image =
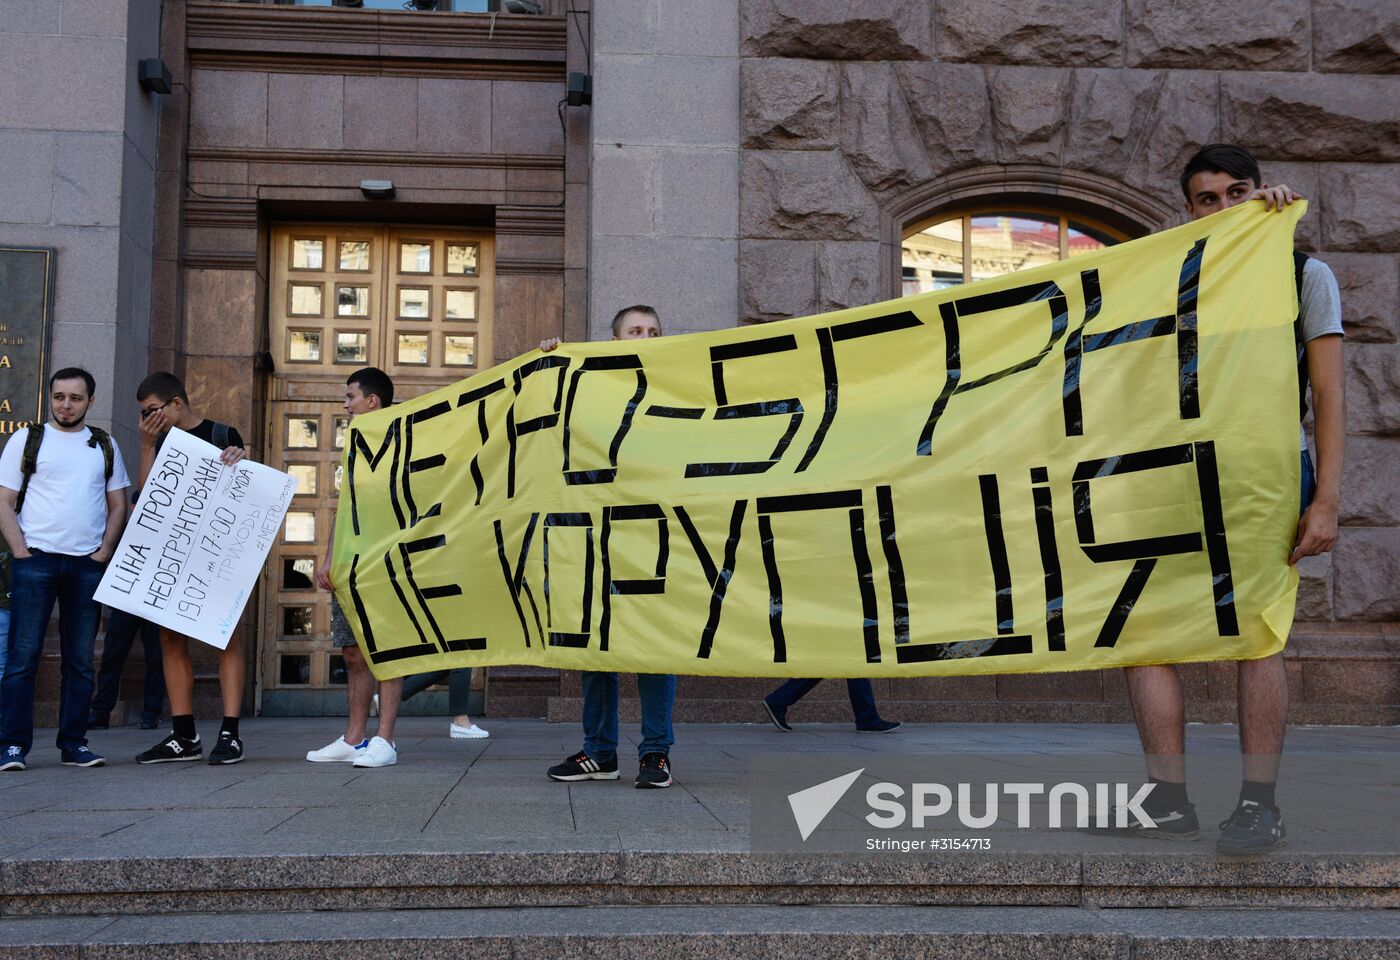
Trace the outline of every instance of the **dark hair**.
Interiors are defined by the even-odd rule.
[[[376,395],[380,400],[381,406],[387,408],[392,404],[394,391],[393,383],[389,376],[377,367],[367,367],[356,371],[347,378],[346,385],[357,385],[364,395]]]
[[[89,399],[94,395],[96,382],[91,373],[81,367],[66,367],[54,373],[51,377],[49,383],[49,388],[51,392],[55,383],[60,380],[81,379],[85,382]]]
[[[136,393],[136,398],[139,403],[149,397],[153,396],[167,403],[178,397],[187,407],[189,403],[188,395],[180,379],[170,372],[157,372],[149,375],[139,384]]]
[[[1237,179],[1249,179],[1257,188],[1262,182],[1258,163],[1252,154],[1244,148],[1233,144],[1215,143],[1201,147],[1187,163],[1180,177],[1180,186],[1186,200],[1190,203],[1189,181],[1195,175],[1202,172],[1215,173],[1225,173]]]
[[[619,324],[626,315],[633,312],[638,312],[649,315],[657,321],[658,329],[660,329],[661,324],[658,313],[653,306],[638,304],[623,308],[615,314],[611,326],[613,336],[617,336],[619,332]]]

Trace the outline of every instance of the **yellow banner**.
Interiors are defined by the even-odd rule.
[[[993,280],[820,316],[660,340],[577,344],[525,356],[454,385],[350,423],[332,570],[339,600],[379,678],[458,666],[516,664],[629,672],[749,676],[874,677],[1076,670],[1148,663],[1257,658],[1282,649],[1292,620],[1297,577],[1286,561],[1298,517],[1300,476],[1291,235],[1304,204],[1274,215],[1255,202],[1157,235]]]

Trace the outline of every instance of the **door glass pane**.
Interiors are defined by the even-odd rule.
[[[306,654],[282,654],[279,658],[280,662],[279,673],[279,684],[285,686],[310,684],[310,657]]]
[[[286,515],[284,541],[291,543],[315,543],[315,513],[311,511],[289,511]]]
[[[448,320],[476,320],[477,291],[473,289],[447,289],[445,293],[445,315]]]
[[[321,270],[323,266],[324,256],[324,242],[320,239],[293,239],[292,244],[292,269]]]
[[[314,589],[314,579],[316,560],[310,557],[284,557],[283,564],[282,589],[286,591],[309,590]]]
[[[399,268],[401,273],[431,273],[431,243],[427,242],[408,241],[400,243],[400,259]]]
[[[348,673],[345,665],[345,661],[343,655],[330,655],[328,663],[328,683],[334,685],[345,685],[348,680]]]
[[[397,335],[397,363],[401,365],[425,365],[429,362],[428,353],[428,333],[409,333]]]
[[[283,634],[287,636],[308,636],[312,633],[313,615],[314,608],[310,606],[291,606],[283,608]]]
[[[319,422],[317,418],[287,418],[287,438],[286,447],[293,448],[315,449],[318,444],[318,432]]]
[[[335,418],[334,442],[334,448],[339,450],[344,448],[345,439],[349,421],[348,418],[342,417]]]
[[[475,366],[475,335],[449,335],[444,337],[444,364],[454,366]]]
[[[963,242],[962,217],[957,217],[925,229],[904,239],[902,246],[903,295],[907,296],[957,285],[963,282]]]
[[[333,479],[333,487],[335,494],[339,494],[341,490],[341,484],[343,468],[340,464],[337,464],[334,470]]]
[[[369,313],[369,303],[370,291],[368,286],[348,286],[342,285],[336,287],[336,315],[342,317],[367,317]]]
[[[302,330],[288,330],[288,361],[293,362],[319,362],[321,358],[321,335],[320,331]]]
[[[297,481],[296,496],[315,496],[317,491],[317,464],[288,464],[284,469]]]
[[[398,293],[398,317],[402,319],[428,319],[430,315],[430,302],[431,290],[424,288],[416,288],[400,287]]]
[[[293,283],[291,287],[290,314],[297,316],[322,316],[322,289],[320,284],[299,284]]]
[[[1075,221],[1071,219],[1068,223],[1067,242],[1068,254],[1072,256],[1076,254],[1114,245],[1118,242],[1115,238],[1101,231]]]
[[[370,266],[369,262],[370,246],[369,241],[359,240],[352,241],[342,240],[339,244],[339,270],[344,271],[368,271]]]
[[[478,272],[478,244],[452,244],[448,243],[446,247],[446,274],[451,275],[475,276]]]
[[[1059,217],[1036,214],[1008,212],[1004,214],[986,214],[971,217],[972,280],[993,277],[1059,260]]]
[[[368,334],[361,332],[338,332],[336,336],[336,363],[365,363],[367,355],[367,342]]]

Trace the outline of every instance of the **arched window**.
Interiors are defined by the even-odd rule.
[[[1082,216],[1066,214],[1049,208],[1015,204],[966,208],[960,212],[944,212],[930,219],[915,223],[905,231],[901,246],[902,296],[936,290],[1061,260],[1069,256],[1121,242],[1130,238],[1120,230]]]

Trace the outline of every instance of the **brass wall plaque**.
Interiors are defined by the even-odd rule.
[[[49,349],[53,310],[56,250],[52,248],[0,246],[0,436],[6,436],[43,419],[45,408],[45,382],[49,372]]]

